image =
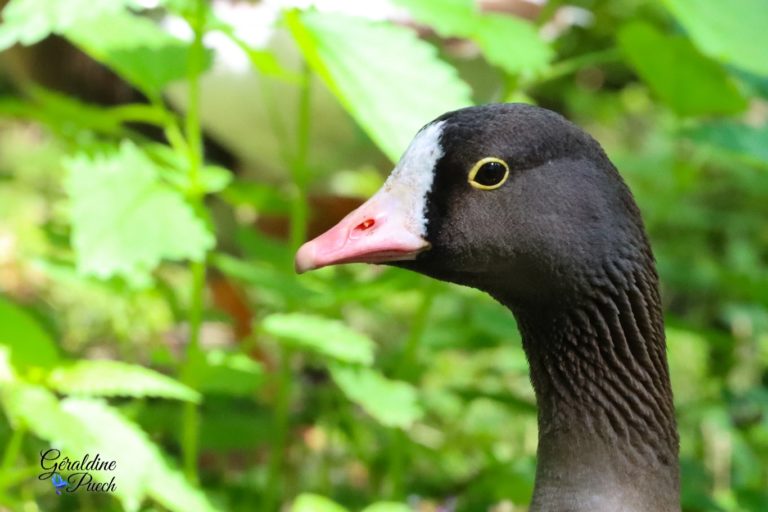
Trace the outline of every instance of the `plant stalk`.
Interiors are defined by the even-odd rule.
[[[293,377],[292,370],[292,351],[285,347],[280,354],[281,358],[277,378],[277,385],[275,402],[273,442],[271,456],[269,462],[267,481],[264,497],[263,510],[268,512],[274,510],[278,507],[281,493],[284,483],[282,478],[288,434],[290,427],[290,409]]]
[[[297,116],[297,136],[294,155],[291,160],[290,169],[293,180],[294,190],[290,216],[290,241],[292,249],[296,250],[306,238],[308,217],[307,193],[308,175],[308,161],[311,118],[311,75],[309,67],[305,64],[303,68]],[[269,465],[263,510],[270,511],[276,508],[280,498],[279,494],[283,487],[282,477],[287,447],[288,433],[290,429],[290,407],[293,377],[292,368],[293,353],[289,348],[282,348],[280,356],[280,365],[277,381],[277,389],[274,418],[273,446]]]
[[[525,81],[519,85],[519,90],[526,90],[535,85],[549,81],[555,80],[577,72],[582,69],[589,66],[595,66],[620,61],[621,59],[621,51],[615,47],[583,54],[554,63],[549,69],[539,76],[529,81]]]
[[[26,428],[19,426],[18,428],[14,429],[6,447],[0,468],[0,472],[4,475],[8,474],[12,469],[15,463],[18,459],[26,432]]]
[[[411,325],[410,331],[406,340],[404,346],[397,369],[396,376],[410,382],[414,381],[414,375],[418,361],[421,344],[436,293],[436,284],[427,281],[422,299]]]
[[[434,284],[428,283],[421,302],[417,310],[395,372],[395,377],[410,382],[414,382],[417,369],[420,349],[429,316],[437,289]],[[392,429],[388,438],[390,448],[388,454],[385,494],[391,499],[398,500],[403,497],[403,471],[408,455],[407,433],[400,429]]]
[[[311,73],[309,67],[305,64],[302,71],[302,77],[299,98],[297,126],[297,136],[295,154],[291,167],[295,190],[291,210],[291,246],[294,251],[305,241],[307,233],[308,213],[308,206],[307,189],[309,172],[308,162],[311,115]]]
[[[204,190],[200,183],[200,173],[203,161],[203,140],[200,119],[200,76],[202,72],[205,55],[203,40],[206,25],[207,9],[205,0],[197,0],[193,18],[189,21],[194,33],[194,38],[190,52],[187,80],[188,86],[188,105],[185,126],[186,145],[189,169],[189,200],[193,208],[199,213],[204,209]],[[201,356],[200,333],[202,327],[207,255],[200,261],[191,262],[192,286],[188,318],[189,335],[185,360],[181,371],[182,381],[193,386],[192,364]],[[197,464],[198,460],[200,415],[199,406],[193,403],[185,403],[182,416],[181,439],[184,473],[193,484],[199,482]]]

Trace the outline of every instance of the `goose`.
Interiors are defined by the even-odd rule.
[[[517,320],[538,406],[538,440],[536,478],[530,510],[534,512],[679,512],[678,439],[666,353],[664,328],[654,259],[634,197],[599,144],[583,130],[552,111],[525,104],[490,104],[448,112],[421,128],[380,190],[328,231],[301,246],[294,259],[298,273],[330,265],[358,262],[394,265],[441,280],[480,289],[508,308]]]

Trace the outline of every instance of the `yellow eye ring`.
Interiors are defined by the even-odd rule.
[[[476,162],[470,171],[468,177],[468,181],[471,186],[477,189],[484,190],[493,190],[498,188],[505,183],[509,176],[509,167],[504,160],[494,157],[487,157]]]

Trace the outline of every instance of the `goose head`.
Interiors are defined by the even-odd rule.
[[[326,233],[301,247],[295,261],[299,272],[329,265],[354,262],[385,263],[412,270],[438,279],[479,288],[518,304],[575,298],[582,291],[597,265],[620,254],[643,248],[646,244],[639,216],[627,188],[598,144],[590,136],[554,112],[524,104],[494,104],[446,113],[420,130],[379,192]]]
[[[325,233],[301,246],[295,259],[298,272],[336,264],[362,262],[395,265],[442,280],[485,290],[512,311],[520,328],[538,404],[539,456],[532,511],[679,511],[678,442],[666,359],[664,333],[655,266],[639,212],[630,192],[599,144],[586,133],[554,112],[523,104],[495,104],[452,111],[432,121],[419,131],[386,182],[374,196]]]

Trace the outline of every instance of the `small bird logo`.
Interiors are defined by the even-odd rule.
[[[61,495],[61,490],[67,486],[67,482],[63,478],[62,476],[57,473],[54,473],[51,479],[52,483],[56,490],[57,495]]]

